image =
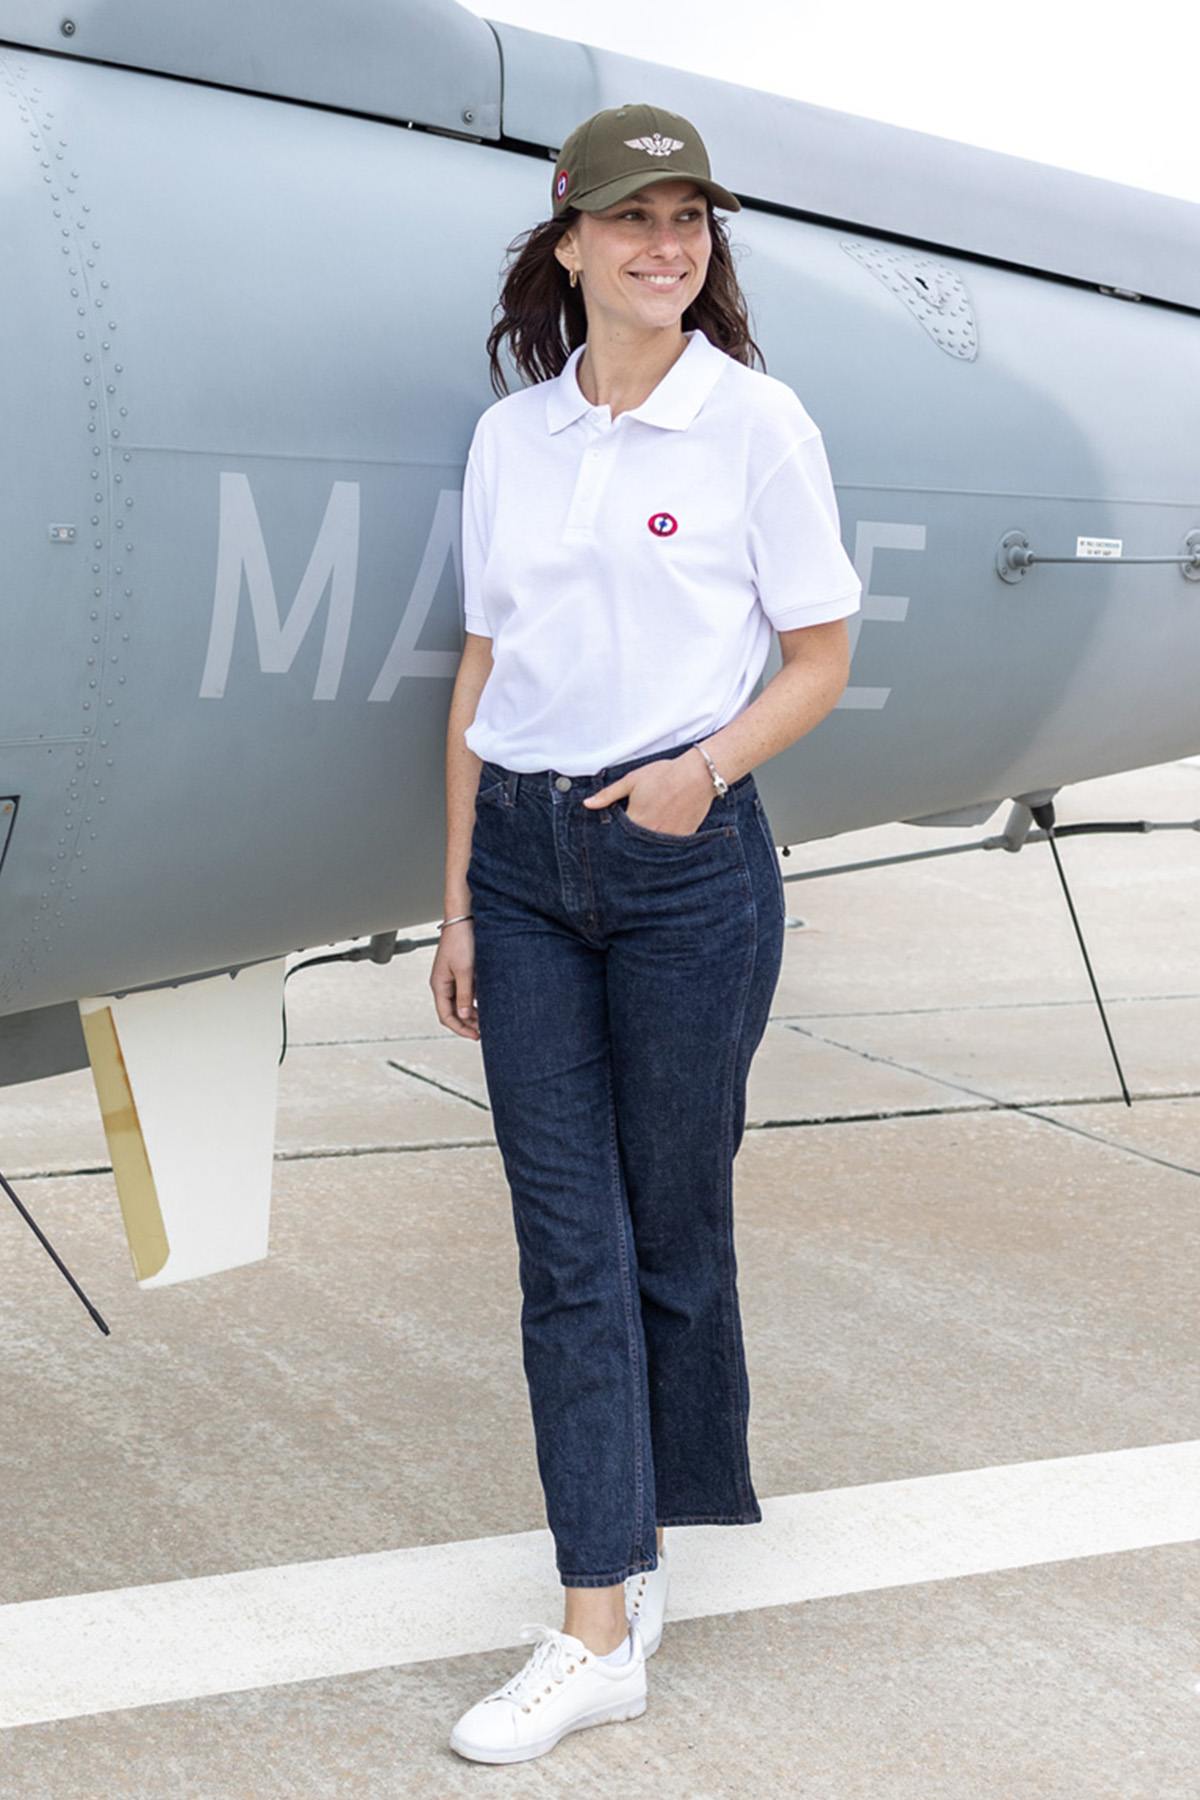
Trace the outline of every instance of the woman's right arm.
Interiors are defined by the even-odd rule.
[[[474,720],[479,698],[492,669],[492,638],[467,632],[450,702],[445,755],[446,835],[443,918],[453,918],[471,911],[471,898],[466,879],[474,825],[475,804],[482,761],[464,742],[464,734]],[[442,929],[429,980],[439,1021],[458,1036],[478,1040],[480,1034],[474,994],[474,937],[472,921],[463,920]]]

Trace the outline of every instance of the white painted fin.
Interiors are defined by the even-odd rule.
[[[127,994],[80,998],[78,1004],[135,1274],[143,1288],[174,1284],[247,1264],[267,1256],[275,1132],[285,957],[220,975]]]

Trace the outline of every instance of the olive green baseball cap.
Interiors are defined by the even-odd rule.
[[[551,191],[553,216],[558,217],[569,205],[584,211],[597,211],[657,179],[689,179],[704,190],[715,204],[734,212],[742,210],[737,197],[711,178],[708,154],[700,134],[688,119],[665,109],[645,104],[629,104],[599,111],[575,128],[562,146],[555,166]]]

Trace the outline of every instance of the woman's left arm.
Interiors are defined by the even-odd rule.
[[[729,785],[791,745],[821,722],[837,703],[849,680],[850,648],[846,617],[777,633],[784,664],[755,700],[728,724],[702,742],[719,773]],[[711,778],[699,753],[693,758],[711,787]]]
[[[756,699],[730,723],[702,741],[719,774],[730,785],[812,729],[834,707],[849,678],[850,652],[845,617],[778,633],[784,664]],[[640,788],[639,806],[651,805],[651,814],[634,821],[668,833],[685,834],[696,830],[713,802],[713,786],[707,761],[696,751],[640,766],[582,801],[592,811]]]

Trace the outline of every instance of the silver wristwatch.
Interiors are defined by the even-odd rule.
[[[698,749],[708,765],[713,785],[719,795],[724,796],[728,791],[728,785],[719,773],[708,754],[701,744],[693,746]]]

